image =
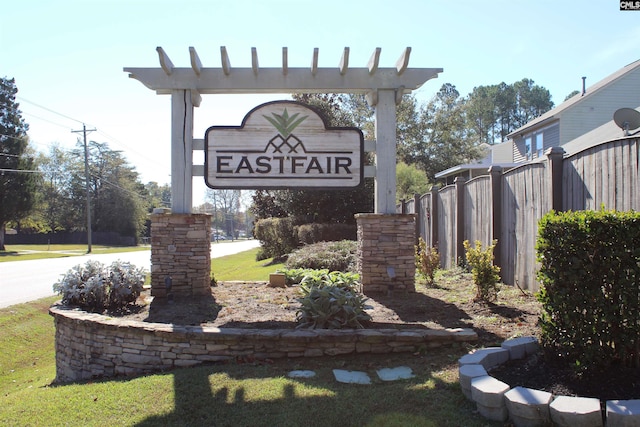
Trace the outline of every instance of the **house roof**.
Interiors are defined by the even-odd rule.
[[[478,170],[487,171],[490,167],[495,166],[499,166],[504,169],[508,169],[521,165],[517,163],[474,163],[472,164],[464,164],[458,165],[437,173],[435,176],[436,179],[440,179],[455,175],[456,175],[462,172],[466,172],[474,170]]]
[[[507,137],[512,138],[516,135],[520,134],[547,124],[560,118],[563,112],[586,99],[609,85],[626,74],[640,67],[640,59],[620,69],[591,86],[587,88],[584,94],[578,94],[570,98],[559,105],[517,129],[508,134]]]

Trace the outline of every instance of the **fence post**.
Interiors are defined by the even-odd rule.
[[[456,190],[456,229],[455,233],[456,237],[456,252],[454,261],[457,265],[460,258],[464,256],[464,222],[464,216],[465,212],[464,207],[464,185],[466,181],[465,178],[459,176],[454,179],[454,183]]]
[[[439,245],[438,230],[438,206],[440,185],[433,185],[430,189],[431,196],[430,204],[431,204],[429,213],[427,211],[428,218],[425,219],[428,221],[430,227],[429,232],[430,241],[426,243],[431,247],[438,249]]]
[[[492,239],[497,241],[496,247],[494,249],[494,264],[502,269],[502,260],[500,244],[501,236],[502,214],[502,172],[503,170],[501,166],[494,165],[489,168],[491,187],[492,209]]]
[[[414,193],[414,212],[416,220],[415,223],[416,227],[415,228],[416,234],[415,239],[415,243],[416,247],[419,243],[420,231],[420,224],[425,220],[422,213],[421,200],[420,194]]]
[[[547,157],[547,167],[549,172],[548,176],[549,188],[549,193],[551,196],[551,209],[558,211],[563,211],[563,191],[562,187],[563,175],[563,155],[565,154],[565,150],[561,147],[551,147],[544,153]]]

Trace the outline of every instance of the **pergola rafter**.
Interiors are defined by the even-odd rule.
[[[346,93],[365,94],[369,103],[375,107],[376,133],[376,191],[375,213],[395,213],[396,118],[396,107],[403,95],[419,88],[427,81],[438,76],[442,68],[408,68],[411,47],[404,49],[394,68],[379,68],[381,49],[376,47],[366,67],[354,68],[349,66],[350,49],[346,46],[336,68],[322,68],[318,66],[319,49],[314,47],[310,68],[293,68],[289,66],[288,48],[282,47],[282,68],[259,68],[257,48],[251,48],[251,68],[232,68],[226,47],[220,46],[221,64],[219,68],[204,67],[194,47],[189,47],[189,52],[191,67],[175,67],[162,46],[156,49],[159,56],[160,68],[124,68],[131,78],[136,79],[158,94],[170,94],[172,98],[172,209],[174,213],[191,213],[193,167],[191,152],[194,146],[193,129],[193,109],[201,104],[201,95],[216,94],[319,93]]]

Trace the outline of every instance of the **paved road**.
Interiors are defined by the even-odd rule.
[[[58,281],[63,274],[75,265],[83,264],[88,260],[96,260],[108,265],[118,259],[130,262],[135,266],[150,269],[151,250],[143,251],[94,255],[94,254],[61,258],[7,262],[0,263],[0,308],[53,295],[52,285]],[[259,241],[254,240],[226,243],[215,243],[211,245],[211,259],[248,250],[259,246]]]

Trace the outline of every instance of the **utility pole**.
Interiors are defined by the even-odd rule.
[[[83,132],[84,150],[85,178],[86,200],[87,222],[87,253],[92,253],[92,237],[91,220],[90,197],[90,186],[88,164],[88,155],[87,136],[87,132],[92,132],[98,129],[86,129],[86,126],[83,122],[83,130],[72,130],[71,133],[76,133]]]

